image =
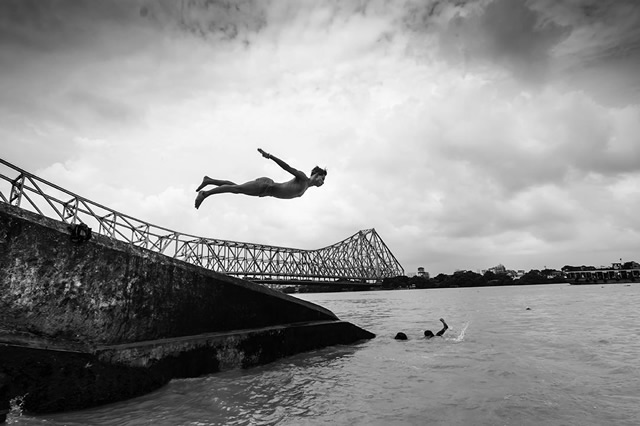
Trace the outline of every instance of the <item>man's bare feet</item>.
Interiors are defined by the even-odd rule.
[[[197,187],[196,192],[201,192],[199,191],[210,183],[207,182],[211,179],[207,176],[204,176],[201,184]]]
[[[204,191],[199,191],[195,201],[195,207],[197,210],[206,197]]]

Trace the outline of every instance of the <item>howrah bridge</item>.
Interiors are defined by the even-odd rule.
[[[41,215],[59,220],[71,225],[83,223],[91,228],[92,232],[112,238],[214,271],[253,281],[266,283],[319,284],[344,282],[367,284],[379,283],[384,278],[404,275],[404,269],[374,229],[362,230],[339,242],[319,249],[309,250],[200,237],[178,232],[137,219],[104,206],[47,181],[0,158],[0,201]]]

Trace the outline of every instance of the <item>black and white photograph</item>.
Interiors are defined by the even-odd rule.
[[[32,425],[637,425],[640,418],[640,314],[640,0],[0,0],[0,424]]]

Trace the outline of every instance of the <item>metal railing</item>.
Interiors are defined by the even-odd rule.
[[[344,240],[330,246],[315,250],[306,250],[199,237],[178,232],[142,221],[99,204],[69,191],[0,159],[0,201],[70,224],[83,223],[92,228],[93,232],[177,259],[222,273],[252,280],[305,280],[318,281],[349,280],[369,282],[404,274],[404,270],[374,229],[363,230]]]

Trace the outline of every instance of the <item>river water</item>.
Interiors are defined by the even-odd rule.
[[[175,380],[154,393],[139,398],[94,409],[43,416],[31,416],[14,409],[8,423],[22,425],[420,425],[640,425],[640,284],[572,286],[554,285],[306,294],[297,297],[322,305],[344,319],[377,334],[377,338],[351,346],[337,346],[291,357],[264,366],[192,379]],[[445,318],[450,327],[443,338],[422,339],[424,329],[440,330],[439,317]],[[399,330],[410,336],[406,342],[392,339]]]

